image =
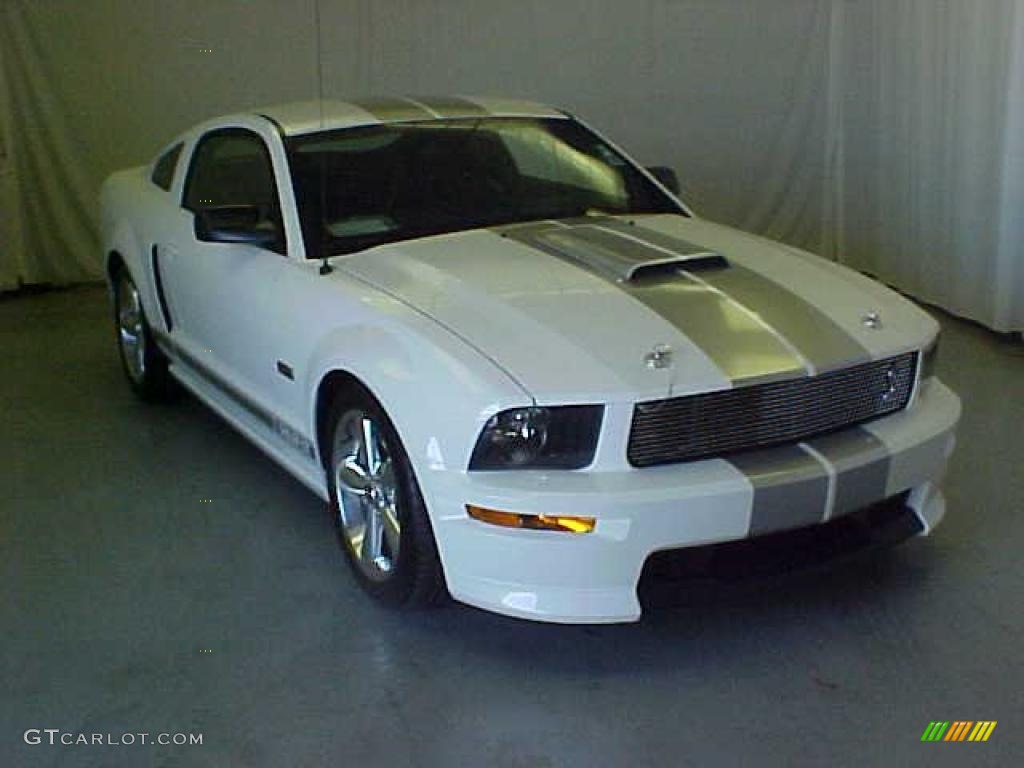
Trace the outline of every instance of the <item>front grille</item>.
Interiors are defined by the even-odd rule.
[[[905,354],[815,376],[676,398],[638,403],[634,409],[627,454],[630,463],[637,467],[688,461],[792,442],[855,425],[905,408],[910,398],[915,376],[917,352]]]

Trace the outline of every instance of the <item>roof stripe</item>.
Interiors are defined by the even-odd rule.
[[[537,103],[517,100],[455,96],[433,96],[418,98],[392,96],[359,98],[346,101],[328,99],[263,106],[252,111],[278,121],[286,135],[293,136],[324,130],[332,130],[394,122],[467,118],[490,116],[501,117],[521,117],[566,118],[565,114],[556,109]]]
[[[354,99],[348,102],[368,112],[382,122],[389,122],[436,119],[438,115],[412,99],[396,97],[376,97],[363,99]]]
[[[488,116],[493,113],[483,107],[466,99],[452,96],[444,96],[440,97],[427,97],[419,99],[418,102],[444,118]]]

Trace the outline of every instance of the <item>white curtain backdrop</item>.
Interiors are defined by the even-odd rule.
[[[1007,89],[1007,115],[1004,142],[1001,197],[999,216],[999,239],[996,254],[996,292],[993,326],[1003,330],[1019,330],[1024,328],[1024,216],[1021,211],[1024,206],[1024,3],[1017,3],[1012,28],[1011,56],[1009,82]]]
[[[643,163],[675,165],[690,201],[702,214],[817,250],[822,244],[822,205],[825,187],[826,73],[830,3],[819,0],[556,0],[477,0],[471,4],[440,0],[390,0],[358,3],[359,12],[353,16],[343,4],[331,3],[323,13],[326,91],[342,92],[354,81],[359,90],[424,93],[443,91],[519,94],[567,108],[621,144]]]
[[[915,296],[1003,331],[1024,329],[1024,240],[1020,212],[1024,205],[1022,84],[1024,4],[1013,0],[860,0],[835,3],[839,32],[832,58],[832,95],[840,129],[829,133],[841,156],[836,177],[837,204],[831,230],[837,234],[835,257],[873,274]]]
[[[1003,331],[1024,328],[1024,271],[1020,264],[1024,116],[1021,112],[1024,0],[509,0],[320,0],[323,88],[327,97],[376,92],[511,95],[551,102],[573,111],[647,163],[673,164],[679,171],[688,199],[702,215],[769,235],[861,268],[915,295]],[[0,54],[11,96],[11,118],[2,129],[20,182],[22,245],[0,228],[0,280],[70,282],[100,275],[95,203],[97,187],[109,171],[147,161],[174,133],[208,116],[267,103],[315,97],[318,91],[314,0],[284,3],[277,0],[8,0],[0,5]]]
[[[22,217],[20,213],[20,198],[16,181],[12,150],[12,144],[9,132],[10,126],[9,104],[3,67],[0,67],[0,292],[17,287],[18,277],[21,272],[21,231]]]

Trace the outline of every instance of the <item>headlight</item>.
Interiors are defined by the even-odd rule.
[[[551,408],[537,407],[518,408],[501,412],[489,419],[476,443],[469,465],[470,470],[531,469],[542,468],[577,469],[586,466],[593,460],[603,415],[603,406],[560,406]]]
[[[920,356],[921,380],[923,381],[934,376],[939,340],[939,335],[937,335],[927,347],[923,349]]]

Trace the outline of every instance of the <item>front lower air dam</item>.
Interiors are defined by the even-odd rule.
[[[537,515],[521,514],[489,509],[466,504],[467,512],[471,518],[490,524],[510,528],[553,531],[578,534],[588,533],[594,530],[596,523],[595,518],[572,516]]]

